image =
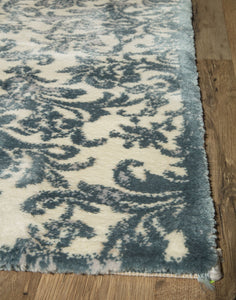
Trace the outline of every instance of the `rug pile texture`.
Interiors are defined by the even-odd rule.
[[[0,5],[0,165],[0,269],[48,272],[69,272],[95,274],[135,272],[148,274],[199,275],[207,274],[216,263],[214,207],[210,194],[206,156],[204,148],[204,129],[194,52],[191,0],[1,0]]]

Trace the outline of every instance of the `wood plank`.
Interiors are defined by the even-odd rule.
[[[155,280],[154,278],[132,277],[128,277],[112,275],[88,276],[84,275],[68,274],[67,275],[61,274],[54,275],[43,275],[38,288],[35,300],[46,299],[54,300],[71,299],[85,300],[94,299],[98,300],[113,299],[144,299],[150,300],[154,299]],[[50,285],[51,289],[47,289]]]
[[[57,274],[55,275],[43,275],[38,288],[35,300],[62,300],[66,299],[75,300],[123,300],[154,300],[158,299],[179,300],[187,299],[196,300],[215,300],[215,292],[208,291],[195,280],[177,279],[173,278],[163,279],[165,278],[122,276],[114,275],[94,276],[90,276],[70,274],[70,275]]]
[[[216,299],[235,299],[236,293],[236,256],[235,252],[236,246],[236,186],[236,127],[234,126],[236,113],[236,83],[233,66],[231,61],[215,61],[210,60],[206,61],[200,61],[198,65],[203,104],[205,115],[205,121],[207,137],[206,142],[209,160],[213,197],[215,202],[219,235],[220,236],[219,245],[223,251],[223,256],[224,260],[223,265],[224,279],[217,283]]]
[[[3,300],[31,300],[35,299],[35,295],[37,291],[38,285],[40,281],[41,277],[41,273],[21,272],[10,271],[12,272],[5,271],[0,271],[0,299]]]
[[[225,16],[225,20],[227,31],[228,38],[231,51],[232,59],[234,66],[234,72],[236,75],[236,20],[236,1],[234,0],[222,0],[224,16]]]
[[[195,40],[198,59],[231,59],[231,56],[224,19],[221,0],[192,0],[193,8],[193,22],[196,38]]]

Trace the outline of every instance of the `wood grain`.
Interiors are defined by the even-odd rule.
[[[111,275],[97,276],[92,276],[69,274],[46,274],[17,272],[2,272],[0,278],[7,280],[2,283],[3,288],[0,297],[1,300],[17,299],[21,300],[25,299],[44,300],[104,300],[158,300],[156,299],[181,300],[187,299],[196,300],[215,300],[215,293],[208,290],[193,279],[186,280],[186,279],[145,277],[115,276]]]
[[[236,75],[236,21],[235,23],[236,17],[236,1],[234,0],[222,0],[224,16],[225,16],[225,21],[227,30],[227,34],[231,51],[233,64],[234,64],[234,72]]]
[[[231,59],[231,53],[228,40],[227,31],[224,20],[224,15],[221,0],[192,0],[193,5],[194,29],[196,37],[197,55],[199,60],[202,59]]]
[[[7,272],[1,271],[0,274],[0,299],[3,300],[25,300],[23,299],[31,300],[35,299],[35,294],[36,294],[41,277],[41,274],[37,273],[23,272]]]
[[[212,192],[216,209],[217,228],[219,233],[219,245],[223,251],[223,256],[224,260],[223,265],[224,279],[217,283],[216,295],[216,299],[234,299],[236,292],[236,258],[235,254],[236,244],[236,217],[235,219],[236,198],[236,131],[234,126],[236,114],[236,84],[233,66],[231,61],[207,60],[202,60],[198,64],[203,105],[205,114],[205,123],[207,136],[206,141],[211,178]]]
[[[90,276],[71,274],[46,274],[19,272],[0,272],[0,300],[27,300],[31,299],[40,300],[101,300],[180,300],[234,300],[236,296],[236,259],[235,255],[236,243],[236,220],[235,216],[236,206],[235,202],[236,186],[235,178],[236,174],[236,132],[235,128],[236,108],[235,64],[236,60],[235,35],[236,34],[234,16],[236,0],[197,0],[193,0],[194,24],[196,39],[196,48],[201,91],[205,117],[206,135],[206,146],[209,162],[212,191],[216,210],[217,229],[219,233],[219,245],[223,251],[223,265],[224,278],[215,284],[215,291],[206,291],[204,287],[195,280],[135,277],[121,276]]]

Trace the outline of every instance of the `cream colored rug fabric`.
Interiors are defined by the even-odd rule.
[[[191,20],[191,0],[129,0],[125,1],[93,0],[40,0],[36,1],[18,0],[1,0],[0,5],[0,82],[1,114],[0,145],[1,194],[0,205],[0,267],[5,270],[24,270],[45,272],[114,273],[132,272],[150,274],[157,273],[188,276],[205,275],[216,263],[214,212],[209,187],[207,165],[204,147],[204,135],[201,105],[197,77]]]

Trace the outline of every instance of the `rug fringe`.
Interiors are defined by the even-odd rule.
[[[215,288],[213,284],[214,282],[218,281],[223,277],[221,269],[222,253],[221,249],[219,248],[217,249],[218,257],[218,261],[216,265],[206,274],[202,275],[199,275],[198,278],[197,278],[200,283],[203,283],[206,288],[210,290],[214,290]]]
[[[209,278],[211,277],[209,277],[208,274],[204,275],[199,275],[197,279],[200,283],[201,283],[209,290],[213,291],[215,288],[213,284],[215,282]]]

